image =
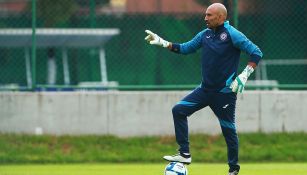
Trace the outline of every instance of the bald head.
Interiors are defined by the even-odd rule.
[[[216,13],[220,15],[222,15],[222,16],[224,19],[225,21],[227,17],[227,10],[225,6],[223,4],[219,3],[214,3],[207,8],[210,9],[211,9]]]
[[[225,6],[223,4],[219,3],[213,3],[207,8],[206,12],[205,21],[209,29],[210,28],[216,28],[218,26],[223,24],[227,17],[227,10]]]

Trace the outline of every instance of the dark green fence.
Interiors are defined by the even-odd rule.
[[[63,47],[36,47],[36,60],[27,59],[27,51],[32,58],[31,47],[11,47],[1,43],[0,52],[0,89],[11,89],[24,87],[26,89],[32,89],[33,78],[37,88],[98,88],[111,86],[121,89],[136,89],[191,88],[199,84],[201,79],[200,70],[200,52],[191,55],[185,56],[172,53],[165,49],[148,45],[144,40],[146,29],[150,29],[165,39],[174,42],[184,42],[189,40],[200,31],[205,28],[203,14],[189,13],[165,14],[155,13],[151,14],[137,13],[99,13],[98,9],[108,5],[110,1],[37,0],[36,29],[47,28],[70,29],[118,29],[120,33],[115,35],[102,46],[89,47],[66,47],[66,64],[63,60]],[[307,58],[307,45],[306,41],[307,19],[306,11],[307,1],[303,0],[270,0],[266,1],[256,0],[251,1],[245,0],[239,0],[238,23],[238,28],[263,50],[264,57],[256,72],[250,78],[251,82],[257,82],[250,84],[249,88],[262,87],[276,87],[282,89],[307,89]],[[26,6],[17,10],[7,11],[0,11],[0,29],[31,29],[33,13],[31,6],[33,1],[27,0],[4,1],[0,1],[0,6],[13,5]],[[103,46],[105,54],[107,82],[103,83],[100,50]],[[248,59],[247,55],[243,54],[239,72],[243,69]],[[230,16],[234,10],[229,6]],[[36,73],[33,77],[33,67]],[[231,0],[228,5],[234,4]],[[233,22],[231,15],[229,20]]]

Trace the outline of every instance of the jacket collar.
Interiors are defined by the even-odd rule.
[[[225,27],[229,25],[229,21],[225,21],[224,23],[219,26],[218,26],[212,31],[215,33],[219,32],[220,31]]]

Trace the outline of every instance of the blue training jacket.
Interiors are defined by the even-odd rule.
[[[177,53],[184,54],[188,54],[196,52],[200,48],[202,48],[202,61],[201,65],[202,71],[202,78],[201,87],[206,90],[211,91],[228,93],[231,92],[230,85],[237,75],[237,72],[239,64],[239,60],[241,51],[243,51],[250,55],[250,60],[248,61],[258,64],[263,55],[260,49],[253,43],[242,33],[229,24],[229,21],[225,21],[223,25],[217,27],[215,31],[208,28],[200,32],[191,40],[187,42],[181,44],[177,43],[173,43],[172,47],[172,51]]]

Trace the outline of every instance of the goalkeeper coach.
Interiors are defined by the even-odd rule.
[[[229,175],[238,175],[240,168],[238,161],[238,151],[239,147],[235,123],[235,113],[237,93],[242,93],[246,82],[251,73],[253,72],[263,55],[260,49],[243,34],[228,23],[227,19],[227,10],[223,4],[219,3],[214,3],[208,7],[205,13],[205,21],[207,28],[200,32],[191,40],[182,44],[169,42],[163,39],[156,34],[148,30],[144,31],[148,34],[145,39],[152,45],[158,45],[167,48],[172,51],[179,54],[189,54],[194,52],[201,48],[202,50],[201,66],[202,78],[201,85],[194,90],[175,105],[172,110],[175,130],[176,140],[179,146],[178,154],[162,157],[166,160],[173,162],[180,162],[190,164],[192,160],[189,148],[189,143],[188,124],[187,117],[199,110],[205,107],[209,106],[218,118],[227,147],[229,171]],[[241,74],[237,74],[241,50],[251,56],[248,64]]]

